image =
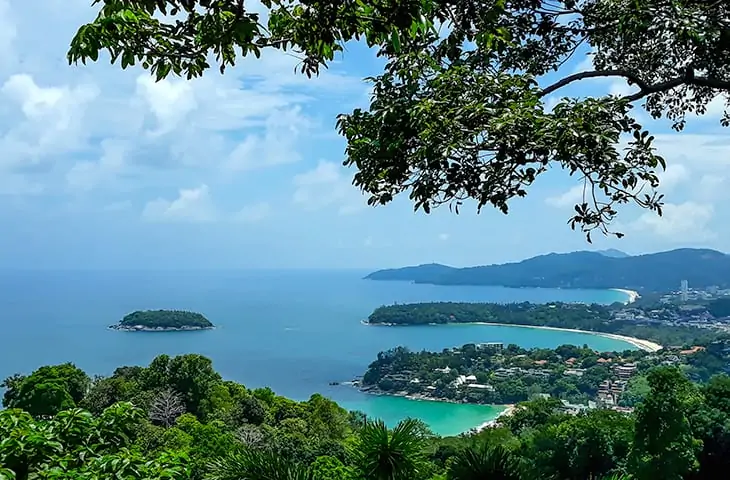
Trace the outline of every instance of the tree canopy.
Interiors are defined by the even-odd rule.
[[[533,400],[520,404],[511,417],[502,417],[496,427],[447,438],[434,435],[422,422],[408,418],[389,429],[383,422],[352,413],[318,394],[303,403],[280,397],[268,388],[252,389],[220,378],[207,359],[193,354],[176,357],[159,356],[148,367],[120,367],[111,377],[96,378],[80,392],[77,388],[85,382],[76,368],[68,364],[42,367],[26,377],[11,377],[5,382],[14,400],[17,392],[50,384],[78,404],[49,415],[47,407],[33,413],[16,406],[0,411],[0,480],[124,478],[130,480],[176,479],[207,480],[375,480],[564,479],[725,478],[730,456],[730,376],[718,375],[704,385],[691,384],[679,368],[658,367],[647,374],[649,390],[633,415],[597,409],[571,415],[564,412],[562,402],[555,398]],[[176,394],[182,398],[172,417],[159,418],[158,399]],[[578,347],[562,346],[559,350],[566,355]],[[256,410],[256,424],[247,415]]]
[[[416,208],[426,212],[445,203],[458,209],[467,198],[475,201],[479,209],[490,204],[506,214],[511,199],[524,196],[539,175],[556,166],[584,181],[584,194],[568,223],[589,235],[594,230],[622,235],[609,229],[620,204],[632,203],[661,214],[663,196],[658,191],[658,174],[666,163],[653,146],[654,137],[638,121],[631,108],[640,104],[654,119],[667,118],[676,130],[684,129],[688,113],[704,115],[710,102],[730,90],[730,6],[725,2],[694,0],[491,0],[486,2],[446,0],[356,0],[262,0],[264,15],[243,0],[95,0],[98,16],[77,31],[68,54],[69,63],[96,61],[104,50],[123,68],[139,64],[161,80],[172,74],[191,78],[200,76],[215,63],[221,73],[241,57],[261,55],[272,49],[295,51],[301,56],[300,71],[309,76],[315,75],[353,40],[364,41],[386,60],[383,73],[370,79],[374,86],[370,106],[338,117],[338,130],[347,140],[345,165],[355,167],[354,184],[368,194],[370,205],[386,204],[406,191]],[[635,90],[628,94],[561,98],[549,109],[548,100],[564,95],[564,88],[582,80],[599,77],[625,80]],[[591,68],[555,78],[566,64],[589,56]],[[730,121],[727,109],[720,122],[726,127]]]

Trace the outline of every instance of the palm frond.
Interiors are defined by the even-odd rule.
[[[210,480],[312,480],[312,474],[307,467],[294,463],[270,452],[251,448],[239,453],[230,455],[212,462],[210,466],[210,472],[206,478]]]
[[[458,452],[448,469],[447,480],[519,480],[521,476],[518,461],[512,452],[500,445],[492,446],[485,444],[478,447],[466,449]]]

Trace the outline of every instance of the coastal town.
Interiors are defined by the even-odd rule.
[[[365,374],[354,382],[362,391],[374,394],[396,395],[414,399],[469,403],[510,405],[536,398],[555,398],[560,400],[566,413],[575,413],[598,408],[603,408],[630,413],[646,387],[645,373],[654,367],[662,365],[680,366],[690,375],[701,379],[717,372],[718,365],[728,368],[730,355],[730,342],[719,340],[709,346],[667,347],[657,352],[642,350],[627,350],[623,352],[598,352],[587,347],[564,345],[554,349],[524,349],[515,345],[507,345],[497,342],[470,344],[440,352],[413,352],[401,347],[385,352],[381,352]]]
[[[656,366],[679,366],[695,381],[704,381],[714,374],[730,372],[730,297],[722,291],[689,293],[683,290],[659,296],[630,296],[631,302],[606,307],[566,304],[498,306],[487,304],[475,307],[463,304],[428,304],[396,305],[376,310],[369,319],[372,324],[388,321],[387,325],[437,324],[445,317],[449,321],[584,331],[624,341],[637,348],[620,352],[600,352],[585,346],[562,345],[554,349],[527,349],[498,342],[473,343],[437,352],[412,352],[402,347],[380,353],[364,375],[353,382],[361,390],[372,394],[393,395],[416,399],[463,403],[507,405],[502,415],[509,415],[513,410],[512,405],[534,398],[554,398],[561,402],[563,411],[573,414],[599,408],[629,413],[646,392],[646,373]]]

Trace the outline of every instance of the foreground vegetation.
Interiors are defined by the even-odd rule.
[[[46,478],[75,480],[84,478],[254,480],[463,480],[491,478],[525,480],[553,478],[582,480],[617,475],[640,480],[719,478],[730,468],[730,378],[720,374],[701,387],[690,382],[678,368],[658,367],[647,373],[647,393],[632,415],[599,409],[577,415],[562,414],[559,400],[541,399],[527,401],[497,427],[476,434],[445,438],[436,437],[419,421],[405,420],[391,430],[378,421],[345,410],[317,394],[305,402],[296,402],[276,395],[269,389],[251,389],[220,378],[207,358],[192,354],[172,358],[162,355],[146,367],[121,367],[109,378],[91,378],[71,364],[42,367],[28,376],[16,375],[5,380],[4,410],[0,412],[0,478],[19,480]]]
[[[680,326],[641,324],[627,320],[619,320],[612,317],[610,307],[597,304],[560,303],[536,304],[526,302],[513,304],[436,302],[432,303],[399,304],[379,307],[368,317],[369,324],[396,325],[419,325],[457,323],[499,323],[517,325],[556,327],[622,335],[650,340],[663,345],[692,345],[709,342],[718,338],[718,333],[711,330]]]

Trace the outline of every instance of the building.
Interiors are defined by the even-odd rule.
[[[628,380],[636,371],[637,367],[635,363],[627,363],[622,365],[616,365],[615,370],[616,375],[622,380]]]
[[[485,343],[480,343],[475,346],[479,349],[488,350],[489,350],[497,352],[502,351],[504,348],[504,344],[501,342],[487,342]]]
[[[491,392],[495,391],[494,387],[492,386],[493,385],[472,383],[465,386],[470,389],[475,389],[491,391]]]
[[[688,282],[687,280],[683,280],[681,281],[680,290],[680,297],[682,302],[687,302],[688,300],[688,295],[689,291],[688,286]]]

